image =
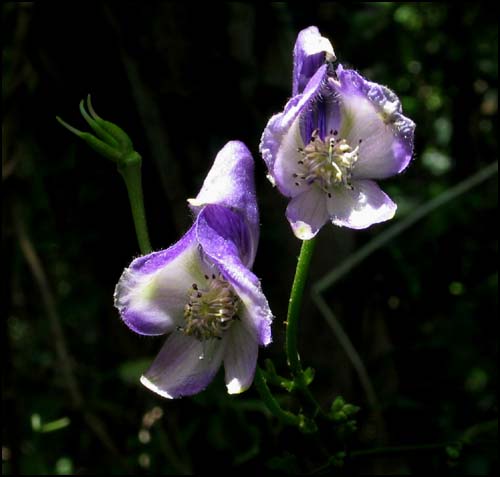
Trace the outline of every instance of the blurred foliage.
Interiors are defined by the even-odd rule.
[[[231,138],[245,141],[258,159],[258,140],[270,114],[279,111],[290,94],[292,49],[297,31],[314,23],[331,39],[340,61],[398,92],[406,114],[417,122],[415,159],[408,172],[383,184],[399,205],[397,221],[411,214],[420,205],[497,160],[498,26],[489,8],[481,4],[407,3],[273,3],[258,5],[241,3],[101,2],[3,2],[2,165],[3,193],[2,245],[4,257],[2,359],[2,472],[8,474],[187,474],[230,470],[289,473],[334,472],[340,475],[401,475],[432,471],[445,475],[489,475],[498,472],[496,441],[490,434],[478,435],[463,447],[451,445],[434,451],[346,457],[334,442],[319,442],[281,425],[271,418],[253,389],[237,397],[226,396],[222,376],[195,398],[165,402],[139,385],[138,378],[160,347],[163,339],[141,338],[122,326],[112,303],[113,288],[122,270],[138,252],[124,187],[113,166],[87,149],[54,121],[57,114],[78,126],[78,102],[91,92],[97,109],[132,133],[134,145],[144,158],[145,197],[153,245],[157,250],[175,242],[191,220],[184,200],[196,193],[217,151]],[[362,408],[350,450],[388,446],[454,442],[464,430],[497,417],[497,229],[497,175],[433,212],[372,255],[324,294],[366,363],[382,407],[380,413],[370,410],[348,359],[313,303],[305,303],[300,346],[304,362],[317,368],[312,389],[326,408],[338,394]],[[286,202],[266,183],[263,164],[257,160],[257,185],[261,203],[262,237],[256,268],[276,316],[273,345],[260,353],[284,370],[282,323],[299,246],[283,216]],[[312,273],[313,283],[391,224],[383,224],[361,232],[326,227],[319,238]],[[297,402],[284,392],[277,397],[293,409]]]

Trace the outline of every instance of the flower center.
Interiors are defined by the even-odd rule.
[[[298,187],[303,180],[308,184],[317,183],[321,189],[328,193],[330,189],[334,186],[342,185],[350,189],[352,188],[350,181],[352,168],[358,159],[359,149],[359,144],[353,149],[346,140],[337,138],[337,131],[330,131],[330,133],[323,141],[319,135],[318,130],[314,130],[312,134],[310,142],[303,148],[298,148],[303,157],[298,163],[302,168],[301,174],[293,174]]]
[[[205,275],[206,282],[202,288],[197,283],[193,284],[189,292],[189,300],[184,309],[185,326],[177,328],[188,336],[193,336],[200,341],[216,338],[221,339],[224,333],[232,324],[234,320],[238,319],[237,314],[240,301],[238,297],[234,292],[231,286],[221,275],[217,276],[215,274],[210,277]]]

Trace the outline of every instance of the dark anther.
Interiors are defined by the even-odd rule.
[[[193,282],[192,287],[194,290],[198,290],[198,287],[196,283],[194,283]]]
[[[338,133],[338,131],[336,130],[335,131],[334,129],[333,134],[335,137]]]

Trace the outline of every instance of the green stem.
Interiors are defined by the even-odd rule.
[[[354,458],[373,455],[385,455],[403,453],[409,453],[423,451],[430,451],[442,449],[446,449],[448,446],[465,445],[472,445],[476,439],[483,434],[493,433],[494,432],[498,433],[498,419],[492,420],[476,424],[468,428],[460,435],[457,440],[439,443],[420,444],[400,446],[386,447],[351,451],[350,456]]]
[[[298,260],[289,302],[287,318],[286,341],[285,345],[286,349],[287,361],[291,371],[296,378],[302,375],[302,368],[297,346],[298,338],[298,330],[302,298],[305,286],[308,271],[314,249],[315,239],[303,241]]]
[[[288,411],[283,410],[278,402],[272,394],[268,386],[261,369],[257,366],[255,373],[254,381],[256,388],[267,407],[272,414],[284,423],[294,426],[300,426],[300,421],[299,417]]]
[[[254,382],[263,402],[272,414],[285,424],[297,427],[302,432],[309,434],[317,432],[318,428],[314,420],[307,417],[301,413],[297,415],[283,409],[271,392],[267,384],[265,376],[261,369],[257,366],[255,373],[255,377]]]
[[[132,161],[128,161],[122,166],[118,168],[124,180],[126,185],[132,214],[138,243],[142,254],[150,253],[152,249],[149,238],[145,212],[142,187],[141,168],[141,157],[136,152]]]
[[[349,454],[353,458],[375,455],[385,455],[401,453],[408,453],[424,451],[431,451],[445,449],[451,442],[445,442],[443,443],[438,443],[415,445],[400,446],[388,447],[383,447],[371,449],[353,451]]]

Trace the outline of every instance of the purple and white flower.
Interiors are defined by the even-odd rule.
[[[397,206],[379,187],[374,180],[387,178],[401,172],[408,166],[413,154],[414,123],[402,114],[401,104],[397,96],[386,87],[368,81],[355,71],[332,65],[333,50],[328,40],[322,37],[316,27],[310,27],[299,34],[294,50],[293,96],[287,103],[283,112],[275,115],[269,121],[261,138],[260,150],[269,172],[268,177],[284,195],[292,199],[285,212],[296,236],[302,240],[312,239],[328,220],[337,225],[359,230],[394,217]]]
[[[254,261],[259,232],[258,213],[253,175],[253,159],[244,144],[232,140],[219,152],[198,196],[189,201],[195,215],[194,224],[178,242],[169,248],[136,258],[122,275],[115,290],[115,303],[126,325],[138,334],[151,335],[170,334],[157,357],[149,369],[141,378],[142,384],[164,397],[173,398],[195,394],[201,391],[211,382],[223,362],[225,370],[225,379],[228,393],[235,394],[245,391],[253,381],[259,345],[270,344],[272,314],[257,278],[250,270]]]

